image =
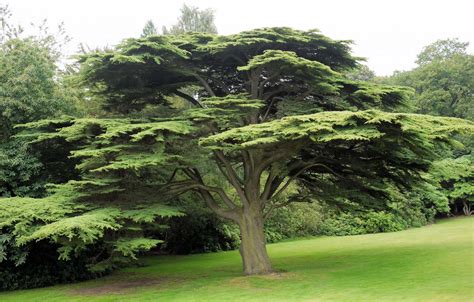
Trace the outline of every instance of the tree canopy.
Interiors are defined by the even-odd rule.
[[[473,104],[474,76],[473,70],[474,58],[472,54],[467,53],[467,47],[469,43],[460,41],[457,39],[447,39],[445,40],[439,40],[425,47],[418,56],[418,62],[419,66],[409,71],[397,72],[392,76],[384,80],[383,82],[411,87],[415,89],[414,99],[416,108],[416,112],[427,114],[458,117],[472,120],[474,117],[472,102]]]
[[[418,54],[416,64],[422,65],[430,63],[434,61],[450,59],[451,58],[458,55],[466,55],[469,44],[470,43],[461,41],[457,38],[452,39],[438,40],[423,48],[423,50]]]

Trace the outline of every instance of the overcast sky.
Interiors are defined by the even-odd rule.
[[[299,29],[317,28],[330,37],[336,39],[349,39],[355,42],[353,49],[356,55],[366,57],[368,66],[379,75],[389,75],[395,70],[406,70],[412,68],[417,55],[424,46],[438,39],[456,37],[471,43],[470,52],[474,50],[474,1],[466,0],[315,0],[234,0],[230,1],[206,0],[168,1],[129,0],[0,0],[0,4],[8,4],[13,12],[14,20],[22,24],[26,24],[47,18],[52,25],[64,21],[67,32],[73,39],[67,51],[71,53],[77,50],[77,45],[82,42],[93,48],[100,46],[113,45],[125,38],[139,36],[146,20],[152,19],[158,27],[175,23],[183,2],[202,8],[215,8],[216,24],[220,34],[229,34],[260,27],[275,26],[287,26]]]

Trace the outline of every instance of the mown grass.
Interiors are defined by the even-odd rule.
[[[457,218],[441,221],[431,226],[393,233],[340,237],[326,237],[285,242],[269,245],[269,252],[275,267],[279,272],[271,276],[242,277],[240,259],[237,251],[186,256],[168,256],[147,258],[145,267],[124,269],[105,278],[81,283],[39,289],[0,293],[0,301],[185,301],[470,301],[474,301],[474,218]]]

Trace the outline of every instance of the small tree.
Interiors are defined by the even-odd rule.
[[[314,198],[336,203],[350,202],[362,203],[373,208],[385,206],[394,200],[403,202],[412,187],[424,183],[420,173],[428,168],[439,149],[449,144],[453,133],[472,130],[472,123],[458,119],[388,112],[403,109],[409,89],[349,80],[342,75],[357,64],[349,52],[349,42],[332,40],[316,31],[299,31],[286,28],[265,28],[229,36],[190,34],[175,36],[158,36],[126,40],[113,51],[91,53],[82,57],[82,74],[90,86],[99,85],[108,110],[124,117],[117,119],[88,119],[43,121],[25,126],[36,139],[37,149],[48,149],[51,143],[70,144],[75,151],[71,155],[81,160],[82,179],[57,186],[51,200],[95,208],[93,218],[85,210],[76,217],[93,233],[82,241],[82,223],[64,231],[56,225],[69,226],[61,217],[54,227],[46,223],[21,240],[51,238],[69,247],[68,251],[80,241],[82,246],[105,236],[115,247],[126,241],[125,248],[115,248],[115,252],[126,251],[122,256],[150,247],[157,242],[142,237],[142,230],[137,223],[151,222],[162,213],[159,204],[187,192],[193,192],[217,214],[238,224],[241,232],[241,254],[245,274],[261,274],[271,272],[272,268],[266,249],[263,223],[265,218],[273,209],[309,194]],[[298,184],[299,194],[285,201],[279,198],[292,183]],[[178,97],[194,106],[189,109],[178,109],[173,102]],[[146,116],[135,112],[152,107],[154,116]],[[184,92],[190,85],[202,88],[192,95]],[[135,237],[140,238],[140,244],[134,244]]]
[[[11,14],[8,7],[0,7],[0,196],[41,196],[44,192],[44,183],[55,172],[51,173],[54,168],[50,167],[50,171],[46,172],[36,153],[31,151],[25,140],[15,140],[11,138],[16,124],[24,123],[71,113],[75,111],[75,106],[68,98],[58,82],[59,71],[57,64],[61,47],[69,40],[63,29],[60,25],[57,33],[51,33],[48,29],[45,22],[37,26],[32,24],[34,35],[29,36],[24,33],[21,26],[14,25],[10,20]]]
[[[145,25],[142,31],[141,37],[146,37],[151,35],[155,35],[159,33],[158,32],[152,20],[148,20],[145,24]]]
[[[188,32],[217,33],[217,29],[214,23],[215,16],[214,15],[214,11],[210,9],[201,10],[197,7],[190,6],[183,4],[180,17],[178,18],[178,22],[169,29],[167,29],[164,25],[163,30],[163,34],[167,35],[169,34],[173,35],[182,34]]]

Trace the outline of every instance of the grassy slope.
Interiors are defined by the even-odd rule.
[[[269,245],[269,251],[275,267],[283,273],[262,277],[241,277],[240,257],[236,251],[201,255],[150,258],[146,260],[149,266],[124,270],[102,279],[75,284],[5,293],[0,294],[0,301],[192,301],[474,301],[474,238],[474,218],[458,218],[441,221],[431,226],[394,233],[341,237],[327,237],[287,242]]]

